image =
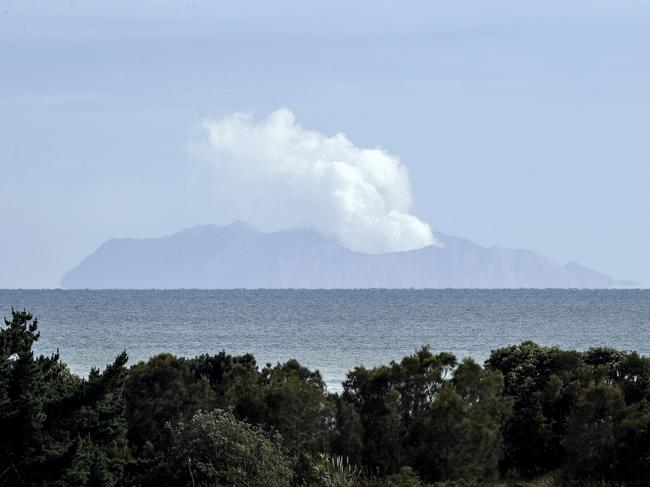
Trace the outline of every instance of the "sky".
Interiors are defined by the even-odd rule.
[[[419,1],[152,1],[129,2],[1,0],[0,15],[0,288],[57,287],[63,274],[109,238],[163,236],[197,224],[224,224],[243,215],[267,230],[298,222],[315,226],[364,251],[403,248],[430,241],[426,228],[467,238],[482,245],[534,249],[561,263],[574,260],[617,277],[650,285],[650,61],[650,0],[518,1],[435,0]],[[239,116],[247,120],[245,144],[267,143],[276,156],[272,184],[259,193],[246,171],[219,173],[213,166],[243,151],[213,140],[214,130]],[[323,154],[348,154],[356,161],[333,171],[333,179],[367,198],[346,203],[309,199],[324,176],[314,169]],[[403,228],[408,241],[365,240],[345,229],[354,224],[345,207],[380,208],[379,227],[370,225],[368,235],[378,235],[378,228]],[[256,134],[278,113],[291,114],[288,137],[272,143]],[[304,154],[285,142],[297,143],[304,135],[320,143],[289,177],[282,157]],[[382,182],[373,163],[377,159],[394,179]],[[267,163],[260,151],[245,156]],[[277,205],[278,197],[288,193],[293,199]],[[292,215],[292,206],[310,208]]]

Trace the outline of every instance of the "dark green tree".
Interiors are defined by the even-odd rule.
[[[0,332],[0,387],[2,402],[0,417],[0,485],[72,485],[114,486],[119,482],[124,464],[128,460],[129,452],[126,443],[126,425],[122,392],[126,373],[125,364],[128,358],[124,352],[103,372],[92,370],[87,381],[72,375],[57,355],[34,357],[32,346],[38,338],[37,323],[27,312],[12,312],[12,321],[5,320],[5,326]]]
[[[486,368],[500,371],[504,378],[504,393],[514,399],[512,415],[505,422],[503,429],[505,447],[504,470],[527,477],[536,476],[561,467],[566,462],[565,440],[568,422],[577,399],[592,377],[590,369],[579,352],[561,350],[556,347],[542,347],[532,342],[525,342],[519,345],[495,350],[486,362]]]
[[[335,426],[332,441],[332,451],[347,458],[355,464],[361,464],[364,443],[363,434],[363,428],[359,414],[352,403],[345,397],[337,395],[335,398]]]
[[[305,453],[312,454],[329,451],[331,438],[333,418],[333,405],[319,372],[313,372],[302,366],[295,359],[285,363],[263,369],[262,374],[265,387],[264,399],[267,412],[264,422],[281,433],[285,445],[293,455],[298,456]]]
[[[128,420],[128,438],[139,450],[147,443],[151,443],[155,449],[160,450],[166,447],[168,438],[166,425],[170,422],[191,417],[200,409],[212,409],[216,403],[215,395],[208,380],[203,377],[196,377],[187,360],[165,353],[153,357],[146,362],[139,362],[130,369],[125,389],[126,412]]]
[[[623,352],[608,348],[591,348],[583,354],[585,363],[593,369],[592,374],[593,380],[610,382],[618,385],[622,390],[627,404],[633,404],[647,399],[650,392],[650,358],[641,356],[635,352]]]
[[[257,371],[257,364],[253,355],[249,354],[245,354],[241,356],[234,356],[227,354],[224,350],[215,355],[203,354],[188,361],[191,368],[198,377],[203,377],[207,378],[215,392],[219,394],[222,387],[232,372],[234,367],[238,366],[245,370]]]
[[[625,400],[622,391],[617,385],[600,383],[602,384],[592,384],[580,395],[570,424],[567,442],[568,461],[565,469],[570,478],[582,480],[592,479],[604,483],[617,480],[617,444],[621,435],[622,424],[626,414]]]
[[[29,313],[12,310],[12,320],[4,320],[4,328],[0,330],[0,433],[0,485],[9,485],[13,483],[30,482],[45,460],[43,429],[46,416],[43,410],[45,391],[45,384],[42,371],[35,360],[32,348],[34,343],[39,339],[38,322]]]
[[[501,423],[510,412],[511,400],[502,396],[503,382],[501,373],[483,369],[470,359],[466,359],[457,368],[452,379],[446,382],[439,394],[435,397],[426,415],[427,421],[423,424],[424,438],[419,447],[420,452],[416,467],[424,480],[456,480],[466,483],[495,481],[498,477],[498,468],[502,453]]]
[[[378,471],[389,474],[398,472],[402,464],[402,425],[399,404],[399,393],[394,386],[391,380],[391,370],[386,365],[372,369],[358,367],[349,373],[343,385],[344,389],[342,399],[354,408],[360,421],[362,434],[362,443],[361,460],[363,464],[373,471]]]

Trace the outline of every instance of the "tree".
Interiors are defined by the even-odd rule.
[[[335,398],[335,426],[332,441],[332,450],[336,453],[342,456],[350,459],[353,463],[360,464],[362,460],[363,444],[363,429],[359,414],[352,403],[344,397],[337,395]]]
[[[406,467],[412,467],[424,481],[453,480],[473,481],[497,478],[502,449],[501,424],[510,411],[511,400],[503,396],[503,379],[500,372],[485,369],[469,359],[459,365],[451,354],[432,354],[426,346],[415,353],[389,365],[373,369],[357,368],[348,374],[343,393],[337,404],[337,433],[335,445],[340,453],[356,455],[367,468],[388,475],[396,474]]]
[[[34,358],[32,347],[39,338],[38,323],[31,314],[12,310],[12,320],[4,320],[5,327],[0,330],[0,432],[0,482],[6,484],[25,481],[34,475],[44,458],[42,430],[46,417],[43,410],[45,385],[42,372]]]
[[[593,380],[603,382],[611,382],[617,384],[621,389],[624,395],[626,404],[633,404],[647,399],[650,392],[650,358],[641,356],[636,352],[623,352],[608,348],[591,348],[583,354],[585,363],[592,367]]]
[[[312,372],[302,366],[294,359],[285,363],[263,369],[262,374],[265,387],[264,400],[267,412],[265,423],[281,433],[285,445],[293,455],[298,457],[302,454],[315,454],[329,451],[330,447],[333,412],[332,402],[327,393],[325,385],[318,371]]]
[[[269,436],[259,428],[238,420],[231,413],[221,410],[214,410],[210,412],[198,412],[188,420],[181,420],[172,426],[170,458],[173,465],[173,485],[204,486],[227,485],[233,487],[289,487],[292,475],[289,461],[286,456],[279,436]]]
[[[125,389],[126,411],[128,422],[128,438],[136,447],[141,448],[149,441],[156,450],[164,449],[167,443],[166,424],[180,418],[187,419],[191,417],[200,409],[209,409],[214,407],[216,399],[207,379],[196,376],[190,367],[187,360],[165,353],[153,357],[146,362],[139,362],[130,369]]]
[[[504,393],[514,399],[512,414],[507,419],[503,427],[505,454],[503,470],[526,476],[537,476],[560,467],[566,462],[565,441],[569,419],[579,394],[592,378],[591,370],[585,363],[581,353],[573,351],[563,351],[555,347],[542,347],[532,342],[523,342],[522,344],[493,351],[485,364],[488,369],[500,371],[504,378]]]
[[[383,366],[372,369],[358,367],[349,373],[343,385],[344,389],[342,399],[354,408],[360,421],[362,432],[362,444],[361,459],[362,463],[372,470],[378,470],[382,473],[397,473],[401,466],[401,455],[402,451],[401,432],[402,427],[399,408],[399,393],[392,384],[390,368]]]
[[[433,401],[427,413],[427,420],[424,424],[424,441],[420,443],[420,453],[416,467],[424,480],[459,480],[468,483],[475,481],[494,481],[498,476],[498,465],[502,452],[502,438],[500,429],[503,419],[510,413],[511,401],[502,396],[503,381],[500,373],[483,369],[471,359],[466,359],[456,369],[452,380],[448,381]]]
[[[255,358],[252,354],[245,354],[241,356],[234,356],[227,354],[224,350],[215,355],[204,354],[189,360],[189,365],[194,372],[199,377],[204,377],[208,379],[214,391],[218,394],[231,373],[234,367],[238,366],[245,370],[257,371],[257,366]]]
[[[0,485],[74,485],[114,486],[120,480],[123,467],[129,455],[125,437],[126,431],[122,393],[126,372],[127,354],[122,352],[103,372],[93,368],[86,381],[72,375],[56,354],[50,357],[34,357],[32,346],[38,338],[37,322],[29,313],[12,311],[12,321],[5,320],[5,328],[0,331],[0,456]]]
[[[581,479],[593,479],[603,482],[617,480],[616,469],[617,443],[620,436],[622,423],[626,414],[624,397],[620,388],[615,385],[600,383],[602,384],[591,384],[579,397],[570,425],[567,441],[567,450],[569,458],[566,469],[570,477]]]
[[[74,485],[93,485],[112,486],[118,484],[122,477],[123,470],[130,457],[130,451],[126,441],[127,425],[123,393],[127,372],[125,365],[128,359],[127,354],[123,352],[101,372],[97,369],[91,369],[87,380],[78,381],[76,386],[47,404],[45,410],[47,414],[46,429],[50,439],[49,448],[50,463],[65,460],[69,463],[61,474],[55,472],[52,476],[52,482],[60,477],[76,479]],[[50,381],[47,388],[52,388],[56,381]]]
[[[296,464],[296,468],[307,467],[306,460],[308,456],[329,451],[332,433],[333,415],[333,402],[318,371],[312,371],[300,365],[295,359],[272,366],[268,364],[260,371],[257,366],[254,357],[248,354],[238,357],[227,355],[224,351],[214,356],[204,355],[191,360],[190,365],[196,375],[208,379],[215,394],[218,407],[232,411],[237,418],[253,424],[263,425],[267,430],[272,429],[282,434],[284,442]]]

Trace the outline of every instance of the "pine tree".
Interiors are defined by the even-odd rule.
[[[122,353],[102,372],[93,369],[85,381],[71,374],[66,365],[60,362],[58,355],[34,357],[33,346],[39,337],[37,321],[27,312],[12,312],[12,320],[6,320],[0,334],[0,485],[45,485],[114,486],[120,481],[125,462],[129,462],[129,450],[126,443],[127,424],[124,409],[123,389],[127,373],[126,369],[127,355]]]
[[[42,428],[45,418],[43,410],[44,382],[42,372],[35,362],[32,347],[39,337],[37,330],[38,322],[29,313],[12,310],[12,320],[4,320],[5,327],[0,332],[0,429],[3,433],[0,437],[0,485],[26,482],[33,474],[39,463],[43,461],[42,440]]]

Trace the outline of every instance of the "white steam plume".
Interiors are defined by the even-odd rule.
[[[370,253],[411,250],[435,243],[429,225],[409,213],[411,198],[408,174],[397,158],[379,149],[356,148],[341,132],[331,137],[301,128],[290,110],[281,109],[272,113],[266,120],[256,123],[250,115],[237,113],[224,118],[204,121],[203,126],[208,134],[207,142],[193,147],[193,152],[208,162],[214,171],[212,192],[222,197],[221,208],[262,228],[277,227],[306,224],[323,234],[337,238],[341,244],[353,250]]]

